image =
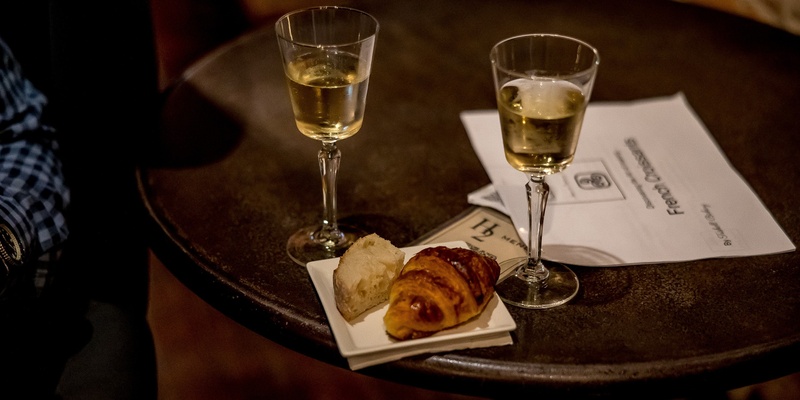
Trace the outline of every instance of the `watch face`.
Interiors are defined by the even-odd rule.
[[[5,266],[5,269],[8,269],[9,265],[12,265],[21,260],[21,250],[19,242],[9,227],[4,224],[0,224],[0,258]]]
[[[21,249],[18,241],[9,227],[4,224],[0,224],[0,300],[4,297],[7,289],[10,283],[10,267],[19,263],[21,256]]]

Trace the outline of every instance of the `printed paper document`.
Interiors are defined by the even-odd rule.
[[[701,121],[696,117],[682,93],[669,97],[618,103],[589,103],[574,161],[565,171],[546,177],[551,190],[547,205],[542,249],[544,259],[585,266],[603,266],[684,261],[707,258],[749,256],[794,251],[795,247],[751,188],[731,165]],[[526,175],[512,168],[505,160],[497,110],[463,111],[461,118],[473,147],[492,182],[489,187],[478,190],[469,197],[472,204],[492,207],[509,215],[520,237],[527,244],[527,214]]]

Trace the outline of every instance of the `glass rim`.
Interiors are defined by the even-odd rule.
[[[318,48],[329,48],[347,46],[358,44],[369,40],[377,36],[380,29],[380,22],[372,15],[362,10],[350,7],[342,6],[311,6],[290,11],[282,15],[275,23],[276,34],[278,39],[300,46]],[[282,34],[279,28],[282,22],[294,15],[319,10],[327,10],[329,9],[342,10],[359,14],[368,17],[374,23],[375,28],[373,33],[358,40],[333,44],[317,44],[293,40]]]
[[[577,38],[561,34],[551,33],[529,33],[512,36],[501,40],[494,45],[490,52],[490,59],[492,66],[500,70],[509,75],[530,79],[531,75],[522,74],[498,65],[497,60],[497,49],[504,44],[519,39],[535,37],[565,39],[590,49],[594,57],[590,66],[582,70],[569,74],[561,75],[562,78],[566,77],[583,76],[581,75],[592,74],[598,69],[600,62],[600,56],[597,48],[585,41]]]

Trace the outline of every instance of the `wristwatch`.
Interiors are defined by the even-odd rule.
[[[2,266],[0,269],[0,295],[4,292],[9,281],[9,276],[12,268],[21,262],[22,250],[19,242],[14,234],[8,226],[0,222],[0,263]]]

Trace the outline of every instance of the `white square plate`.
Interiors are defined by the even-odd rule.
[[[455,327],[441,331],[429,337],[402,341],[391,338],[385,331],[383,319],[388,307],[388,302],[379,305],[359,316],[350,324],[340,314],[335,304],[333,288],[333,271],[338,265],[339,258],[323,260],[307,263],[307,269],[324,308],[341,354],[346,357],[414,346],[422,344],[440,342],[468,337],[476,337],[492,333],[514,331],[516,324],[504,304],[495,293],[483,312],[475,318]],[[425,248],[439,246],[467,248],[466,242],[461,241],[416,246],[401,249],[406,255],[406,262],[419,251]]]

